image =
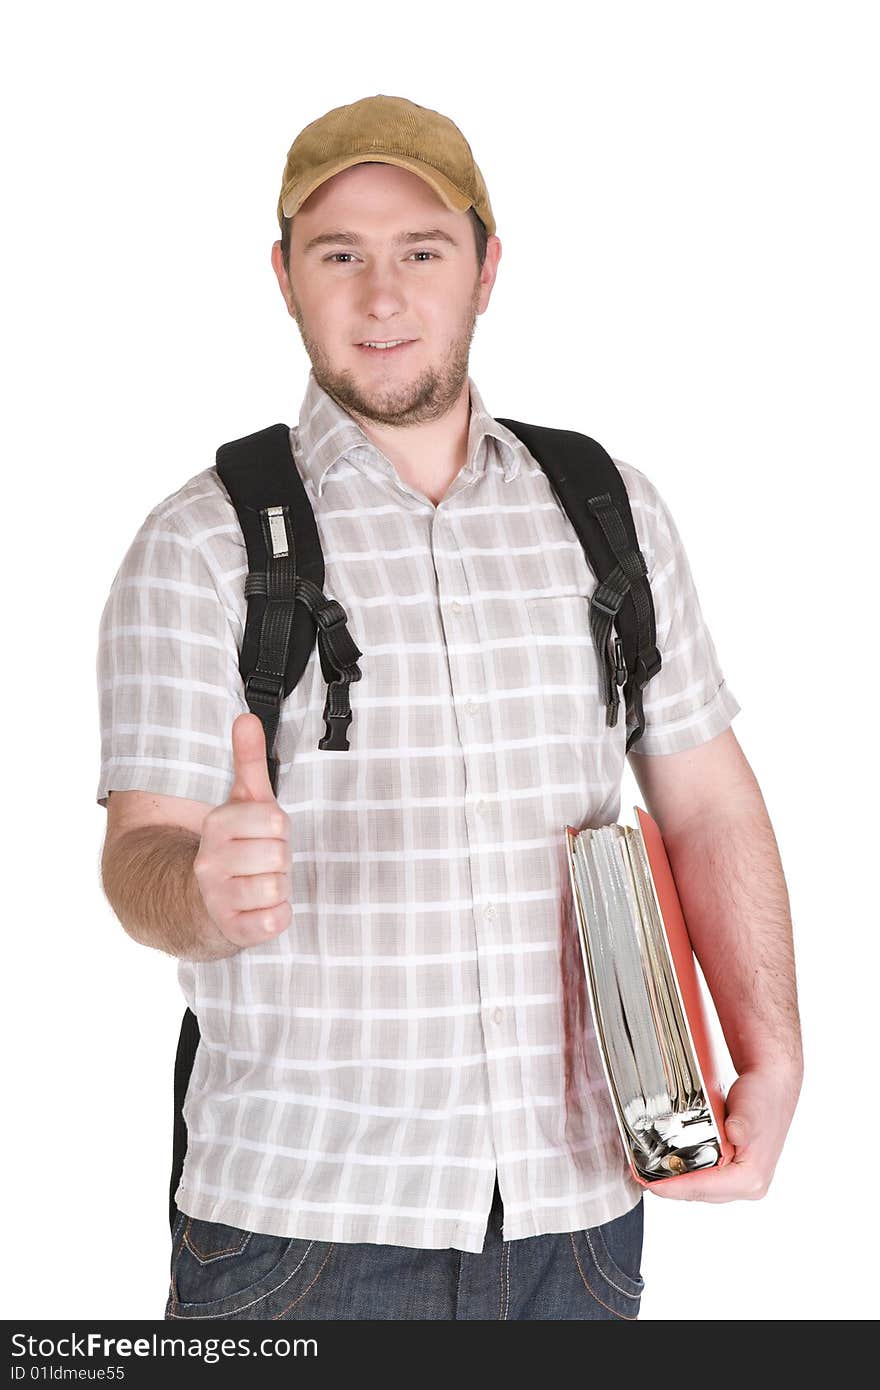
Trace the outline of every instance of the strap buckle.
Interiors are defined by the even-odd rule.
[[[615,680],[618,687],[624,685],[627,679],[627,669],[624,657],[622,645],[619,637],[615,634],[614,641],[615,669]]]
[[[350,709],[343,713],[337,714],[328,713],[326,709],[324,713],[325,727],[325,732],[318,745],[319,749],[333,751],[348,751],[350,747],[347,736],[348,728],[352,719],[352,713]]]

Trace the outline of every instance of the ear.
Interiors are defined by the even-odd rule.
[[[271,263],[289,314],[292,316],[292,303],[289,279],[283,263],[281,240],[273,242],[271,253]]]
[[[479,292],[477,313],[482,315],[488,307],[489,301],[496,278],[502,251],[502,245],[497,235],[493,234],[487,240],[486,256],[479,277]]]

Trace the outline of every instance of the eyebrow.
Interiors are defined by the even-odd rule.
[[[358,246],[364,245],[364,239],[358,234],[342,230],[320,233],[311,239],[304,248],[304,253],[322,245],[339,244]],[[396,244],[409,244],[428,241],[442,241],[454,246],[459,245],[450,234],[442,229],[436,228],[423,231],[413,231],[401,233],[394,239]]]

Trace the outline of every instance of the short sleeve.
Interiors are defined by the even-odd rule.
[[[96,801],[106,808],[109,790],[140,790],[191,799],[214,805],[224,802],[233,783],[231,728],[236,715],[247,710],[230,613],[230,603],[213,563],[185,531],[176,516],[152,512],[141,525],[114,578],[100,619],[96,665],[102,755]]]
[[[631,750],[640,754],[668,754],[699,745],[724,731],[741,708],[725,679],[712,637],[703,615],[691,569],[677,526],[664,499],[646,476],[632,466],[616,461],[627,486],[637,533],[646,562],[655,612],[657,644],[662,660],[661,670],[643,687],[644,733]]]

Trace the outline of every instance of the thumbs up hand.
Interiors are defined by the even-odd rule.
[[[203,823],[200,845],[192,868],[210,919],[224,937],[239,947],[252,946],[287,929],[292,922],[290,821],[275,797],[268,772],[265,737],[261,721],[254,713],[241,713],[232,724],[234,779],[227,801],[208,812]]]

